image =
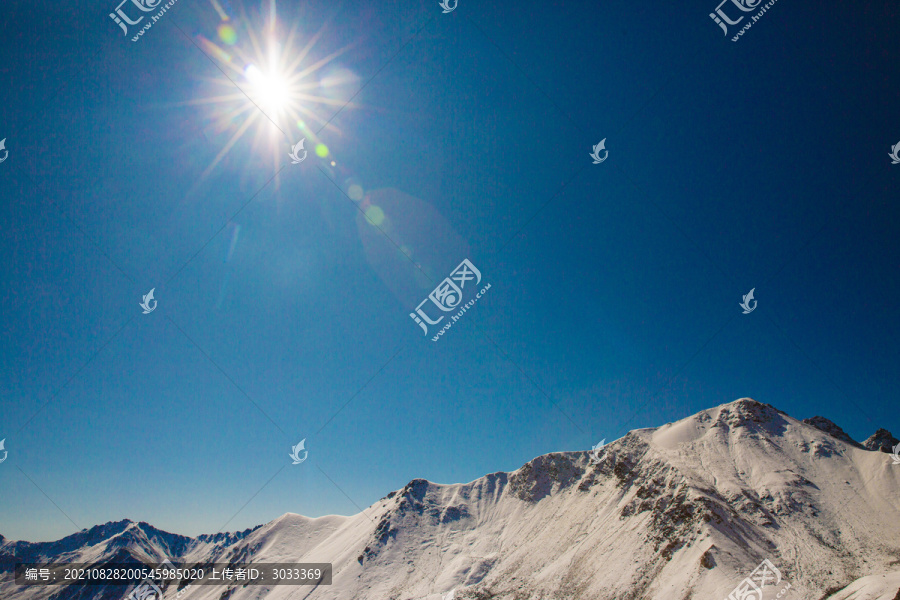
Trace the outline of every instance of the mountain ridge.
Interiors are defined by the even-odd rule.
[[[439,484],[416,478],[356,515],[310,518],[290,513],[244,532],[188,538],[132,522],[107,540],[107,550],[127,548],[138,557],[155,560],[167,557],[190,563],[245,558],[260,562],[331,562],[334,566],[334,585],[310,591],[309,599],[356,598],[436,599],[454,589],[456,598],[649,598],[726,596],[764,557],[776,564],[796,597],[838,597],[839,591],[857,583],[865,593],[888,594],[891,600],[898,590],[874,589],[894,571],[900,551],[900,527],[894,523],[900,515],[900,472],[890,469],[890,457],[849,442],[767,404],[744,397],[659,427],[636,429],[605,446],[597,461],[586,451],[556,452],[535,457],[514,471],[492,473],[463,484]],[[183,600],[218,599],[218,587],[192,587]],[[290,597],[290,587],[278,586],[267,594],[274,600]],[[255,597],[251,588],[232,588],[233,600]],[[38,598],[19,591],[9,597]],[[17,543],[5,541],[0,551]]]

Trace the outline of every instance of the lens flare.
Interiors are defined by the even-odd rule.
[[[454,262],[456,256],[469,256],[470,249],[466,241],[441,214],[437,209],[421,199],[393,188],[367,190],[358,205],[357,229],[367,262],[389,290],[405,305],[416,306],[460,261]]]
[[[236,32],[233,27],[227,24],[223,23],[218,28],[218,34],[221,41],[228,45],[234,45],[237,40],[237,36]]]
[[[385,217],[384,211],[379,206],[371,205],[365,212],[366,216],[371,223],[376,226],[380,226],[383,224]]]

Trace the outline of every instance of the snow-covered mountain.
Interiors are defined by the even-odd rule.
[[[587,452],[563,452],[539,456],[512,473],[492,473],[469,483],[444,485],[416,479],[356,515],[309,518],[289,513],[261,527],[238,533],[191,538],[163,532],[143,523],[125,521],[99,526],[52,543],[34,544],[0,539],[0,555],[14,555],[22,561],[124,562],[128,560],[157,563],[167,558],[189,564],[232,561],[333,563],[332,586],[195,586],[184,588],[179,600],[266,599],[438,600],[453,590],[455,599],[530,599],[723,599],[766,558],[781,572],[781,583],[764,587],[765,599],[896,600],[900,597],[900,465],[894,467],[890,455],[864,448],[839,430],[799,421],[768,405],[744,398],[660,427],[636,430],[604,447],[598,461]],[[20,588],[7,577],[0,585],[0,598],[16,599],[122,598],[125,588]],[[165,598],[176,597],[174,584],[165,591]]]

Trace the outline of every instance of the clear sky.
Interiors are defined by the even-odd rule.
[[[12,0],[0,5],[0,133],[9,156],[1,163],[0,434],[9,456],[0,465],[0,533],[9,539],[49,540],[124,517],[187,535],[248,528],[284,514],[353,514],[416,477],[451,484],[518,467],[541,453],[578,450],[748,395],[800,418],[823,414],[860,441],[882,426],[899,436],[898,209],[900,170],[887,155],[900,138],[900,79],[896,2],[818,6],[779,0],[734,43],[709,17],[716,3],[459,1],[446,15],[437,2],[301,2],[179,0],[133,42],[152,14],[127,2],[128,34],[110,18],[117,0],[44,4]],[[423,332],[410,315],[420,303],[431,320],[443,313],[427,298],[467,258],[490,287],[438,340],[430,340],[449,318]],[[753,287],[757,309],[744,315],[738,303]],[[289,453],[304,438],[307,459],[293,466]],[[606,160],[594,165],[589,152],[604,138]],[[144,315],[139,303],[153,287],[156,309]],[[472,303],[477,288],[468,280],[462,301]]]

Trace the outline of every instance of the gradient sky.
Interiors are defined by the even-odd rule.
[[[135,43],[109,17],[117,1],[44,4],[12,0],[0,5],[0,134],[10,155],[1,164],[0,433],[9,455],[0,466],[0,534],[12,539],[51,540],[103,522],[127,518],[186,535],[247,528],[291,512],[307,515],[353,514],[416,477],[450,484],[517,467],[547,452],[579,450],[749,395],[798,417],[827,416],[860,441],[882,426],[900,436],[898,186],[900,170],[887,155],[900,138],[900,69],[896,2],[816,7],[780,0],[734,44],[708,16],[717,3],[545,2],[492,3],[464,0],[448,15],[432,0],[420,2],[256,2],[180,0]],[[437,343],[425,336],[408,314],[466,257],[492,287]],[[250,56],[263,69],[274,52],[299,75],[303,124],[247,100],[261,93],[242,73]],[[292,165],[287,152],[304,136],[308,159]],[[610,157],[596,166],[587,154],[604,137]],[[309,459],[294,466],[287,454],[304,437]],[[137,304],[152,287],[159,307],[145,316]],[[759,307],[745,316],[737,304],[752,287]],[[347,197],[354,184],[366,195],[359,203]]]

